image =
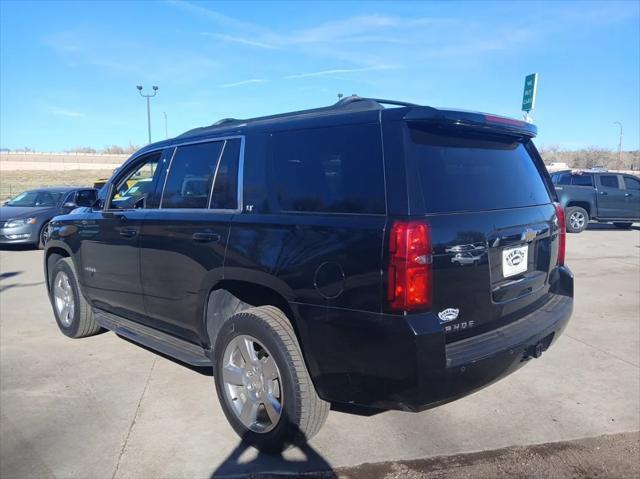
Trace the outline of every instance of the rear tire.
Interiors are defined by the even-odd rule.
[[[566,226],[567,232],[574,233],[580,233],[586,229],[590,220],[589,215],[585,209],[577,206],[573,206],[566,209],[565,215],[566,219]]]
[[[50,295],[56,321],[62,333],[71,338],[80,338],[90,336],[99,332],[101,328],[96,322],[91,308],[80,292],[72,260],[68,258],[61,258],[55,265],[51,276]]]
[[[218,334],[214,347],[215,365],[215,383],[220,402],[228,421],[244,442],[266,452],[279,452],[290,446],[304,443],[316,434],[326,420],[329,410],[329,403],[322,400],[317,394],[306,367],[295,333],[285,314],[278,308],[271,306],[261,306],[242,311],[234,315],[224,323]],[[247,362],[244,355],[248,355],[252,358]],[[244,415],[245,408],[250,412]]]
[[[619,229],[629,229],[632,227],[632,223],[630,222],[613,222],[614,226]]]

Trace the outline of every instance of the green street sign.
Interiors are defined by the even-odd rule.
[[[522,110],[528,112],[535,108],[535,104],[537,91],[538,74],[536,73],[525,76],[524,93],[523,91]]]

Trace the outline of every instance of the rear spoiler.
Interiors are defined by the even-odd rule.
[[[537,135],[537,128],[535,125],[522,121],[506,117],[475,112],[470,112],[455,110],[445,110],[428,107],[416,107],[411,109],[404,115],[403,120],[410,122],[413,121],[424,121],[442,124],[456,128],[469,128],[490,133],[505,134],[519,137],[532,138]]]

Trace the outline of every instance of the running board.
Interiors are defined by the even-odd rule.
[[[93,307],[94,317],[99,325],[104,328],[110,330],[131,340],[186,363],[194,366],[205,367],[211,367],[212,363],[205,350],[199,346],[185,341],[165,333],[141,324],[104,311]]]

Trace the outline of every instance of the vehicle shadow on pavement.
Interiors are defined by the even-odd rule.
[[[0,251],[29,251],[36,250],[39,249],[34,246],[35,245],[23,244],[2,244],[4,245],[0,245]]]
[[[591,223],[587,226],[586,230],[591,231],[618,231],[622,232],[629,231],[640,231],[640,227],[636,224],[627,229],[617,228],[615,225],[606,223]]]
[[[23,273],[23,271],[10,271],[6,272],[0,273],[0,281],[3,280],[17,276]]]
[[[228,477],[266,477],[270,478],[285,477],[297,477],[303,475],[310,478],[337,479],[338,476],[328,462],[311,446],[307,443],[288,451],[287,456],[295,456],[286,458],[284,452],[272,453],[267,453],[259,451],[251,446],[242,439],[238,445],[210,476],[210,479]],[[248,460],[242,460],[242,455],[256,456]],[[305,458],[299,458],[300,452]]]
[[[137,342],[131,339],[117,333],[114,333],[118,338],[147,351],[191,370],[205,376],[213,377],[213,368],[204,366],[195,366],[175,358],[157,350],[151,348],[143,344]]]
[[[0,283],[0,293],[12,288],[21,287],[29,287],[38,286],[44,284],[44,280],[39,282],[29,283],[12,283],[8,284],[4,283]],[[0,273],[0,281],[4,281],[11,278],[18,276],[24,272],[22,271],[9,271]]]
[[[0,285],[0,293],[12,288],[21,287],[30,287],[39,286],[45,284],[44,281],[40,281],[42,282],[28,283],[14,283],[6,285]]]

